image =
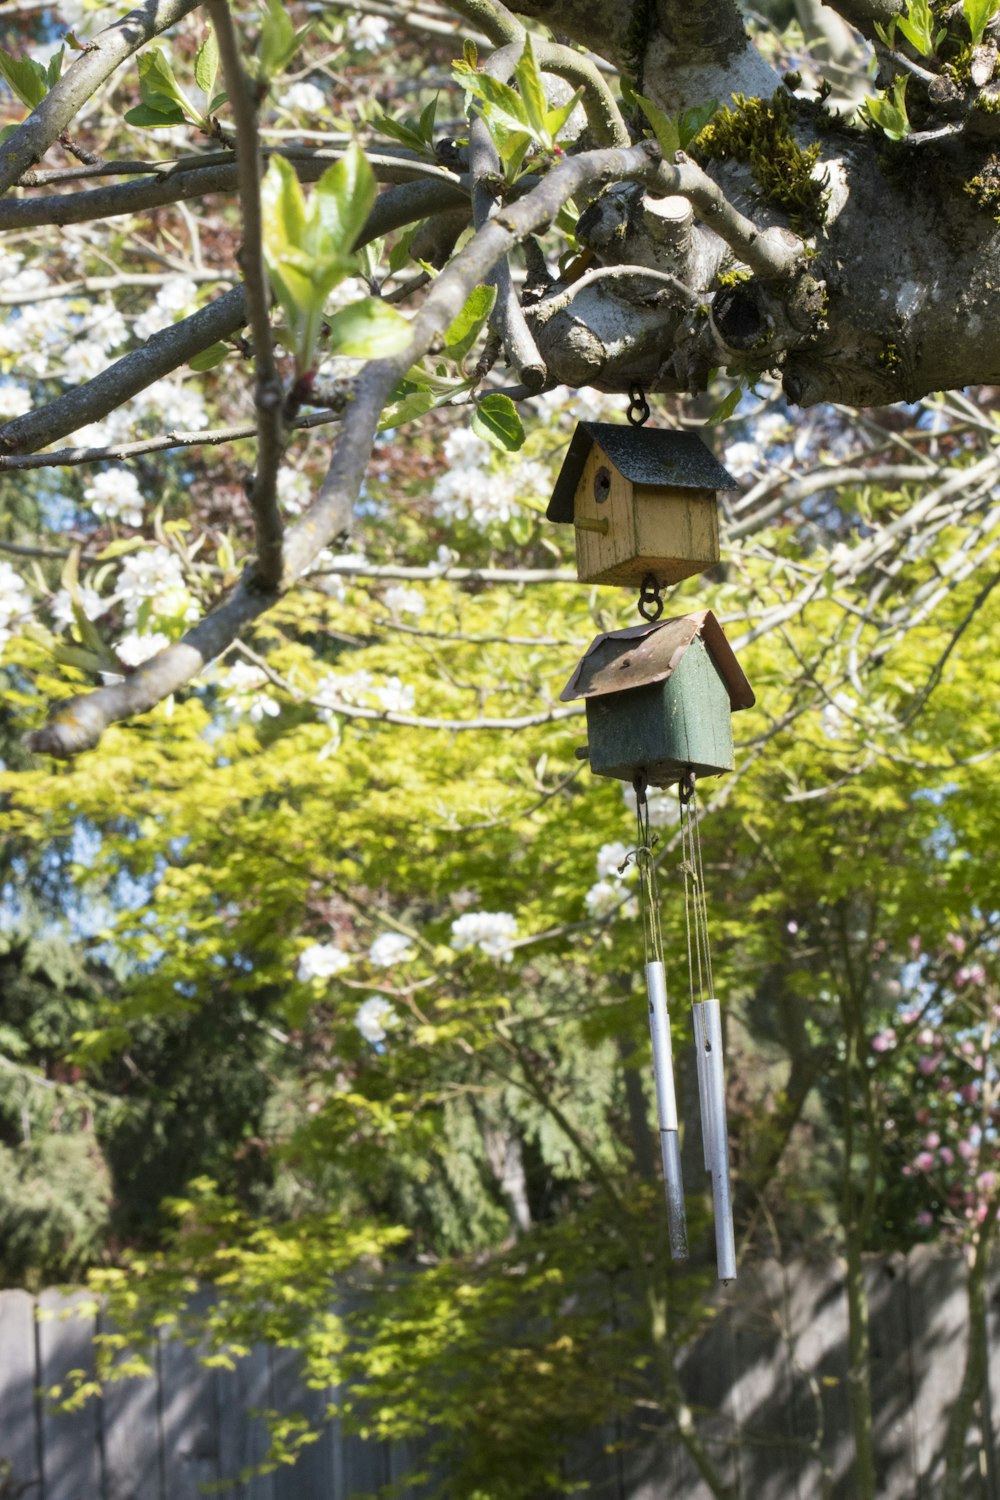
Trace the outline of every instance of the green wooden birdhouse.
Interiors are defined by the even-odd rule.
[[[667,786],[691,770],[699,777],[733,769],[732,711],[754,706],[755,696],[714,614],[707,610],[612,632],[597,637],[577,666],[561,696],[562,702],[585,698],[588,730],[588,756],[593,773],[632,782],[641,771],[650,785]]]
[[[547,510],[547,519],[575,525],[578,578],[584,582],[639,584],[650,574],[663,586],[706,571],[720,560],[717,491],[736,488],[736,483],[695,433],[604,423],[581,423],[574,434]]]

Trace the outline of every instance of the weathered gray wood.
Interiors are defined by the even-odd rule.
[[[0,1475],[9,1482],[11,1493],[18,1493],[18,1486],[25,1486],[28,1497],[37,1496],[41,1478],[39,1458],[40,1452],[39,1409],[35,1394],[39,1379],[36,1366],[36,1328],[34,1299],[24,1291],[8,1291],[0,1294]]]
[[[913,1416],[918,1477],[927,1497],[939,1496],[944,1472],[943,1450],[948,1408],[958,1389],[965,1352],[967,1308],[964,1269],[956,1257],[944,1255],[932,1246],[914,1248],[908,1258],[907,1282],[910,1325],[915,1342],[912,1363],[913,1385]]]
[[[41,1417],[44,1500],[103,1500],[103,1481],[99,1428],[100,1402],[92,1398],[75,1410],[61,1412],[53,1400],[44,1398]],[[92,1379],[95,1371],[93,1337],[96,1329],[92,1297],[79,1293],[65,1295],[56,1290],[44,1290],[39,1299],[38,1349],[41,1386],[45,1393],[59,1387],[67,1397],[73,1386],[72,1372],[82,1372],[84,1379]]]
[[[729,1397],[740,1438],[736,1458],[739,1495],[747,1500],[799,1500],[799,1480],[808,1457],[788,1421],[792,1395],[790,1348],[785,1327],[785,1288],[783,1270],[775,1261],[741,1268],[738,1283],[727,1293],[727,1321],[732,1332],[734,1380]]]
[[[281,1464],[273,1475],[274,1500],[342,1500],[345,1491],[337,1485],[335,1471],[335,1433],[327,1418],[328,1392],[307,1388],[302,1378],[302,1361],[298,1352],[286,1349],[272,1349],[271,1354],[271,1388],[274,1407],[284,1413],[300,1414],[319,1435],[316,1441],[304,1444],[294,1465]]]
[[[152,1366],[152,1375],[129,1377],[106,1385],[102,1401],[102,1425],[105,1475],[105,1500],[163,1500],[163,1452],[160,1411],[159,1347],[156,1343],[146,1354]],[[102,1332],[107,1326],[101,1315],[98,1321]]]
[[[169,1500],[203,1500],[201,1485],[219,1480],[219,1417],[216,1374],[202,1365],[193,1350],[164,1334],[161,1340],[160,1351],[164,1491]]]
[[[985,1471],[985,1500],[1000,1500],[1000,1262],[994,1261],[988,1279],[986,1299],[987,1372],[983,1396],[983,1463]]]
[[[226,1492],[234,1500],[274,1500],[273,1474],[247,1473],[265,1460],[270,1446],[266,1420],[262,1414],[273,1406],[269,1349],[258,1345],[230,1371],[218,1371],[217,1394],[219,1409],[219,1461],[222,1479],[239,1478],[240,1482]]]
[[[876,1475],[880,1500],[933,1500],[920,1478],[914,1415],[914,1381],[907,1268],[906,1258],[901,1255],[869,1262],[866,1267],[866,1287],[869,1311],[869,1344]]]
[[[840,1266],[816,1265],[799,1259],[786,1268],[786,1317],[792,1364],[791,1422],[796,1438],[808,1445],[819,1445],[819,1451],[803,1466],[799,1481],[800,1496],[826,1500],[837,1492],[838,1483],[850,1486],[852,1458],[847,1393],[847,1310],[843,1274]]]

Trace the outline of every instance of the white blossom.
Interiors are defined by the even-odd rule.
[[[833,694],[832,700],[826,703],[821,713],[821,726],[823,734],[829,739],[838,739],[845,729],[845,720],[857,710],[856,699],[850,694],[842,691]]]
[[[352,15],[347,18],[346,33],[347,39],[353,49],[359,51],[374,51],[384,45],[389,35],[389,21],[385,18],[373,15]]]
[[[409,938],[402,934],[387,932],[379,935],[372,944],[369,950],[369,961],[377,967],[389,968],[408,961],[414,956],[414,949]]]
[[[657,828],[671,825],[679,822],[679,808],[676,790],[672,787],[665,788],[649,787],[646,792],[646,799],[650,828]],[[636,796],[634,788],[625,783],[622,788],[623,797],[627,807],[634,815],[636,810]]]
[[[279,470],[276,485],[278,498],[286,511],[291,514],[300,514],[308,505],[312,497],[313,483],[307,475],[293,468],[284,467]]]
[[[319,717],[328,723],[333,718],[340,703],[360,704],[371,695],[373,683],[372,674],[364,669],[352,674],[326,674],[319,682],[311,698],[319,711]]]
[[[426,602],[422,594],[417,589],[399,586],[387,588],[383,601],[386,607],[394,617],[409,616],[418,620],[426,611]]]
[[[148,634],[133,633],[122,638],[115,646],[115,654],[124,665],[135,668],[171,644],[169,638],[160,631]]]
[[[80,385],[92,379],[106,369],[109,363],[109,358],[101,343],[81,336],[73,340],[63,351],[61,377],[65,381],[73,385]]]
[[[184,583],[179,559],[163,545],[132,553],[126,558],[116,583],[116,595],[123,602],[126,625],[134,626],[144,605],[148,601],[152,615],[189,620],[197,617],[198,610]]]
[[[756,442],[741,440],[727,446],[724,453],[724,463],[735,477],[743,477],[751,473],[762,460],[761,450]]]
[[[5,422],[24,414],[32,408],[32,399],[30,391],[25,387],[9,380],[0,381],[0,420]]]
[[[15,632],[17,627],[30,619],[32,611],[32,599],[23,580],[8,563],[0,561],[0,652]]]
[[[266,717],[277,717],[280,713],[280,703],[269,694],[260,690],[266,680],[265,674],[258,668],[244,661],[235,661],[219,680],[223,689],[228,695],[223,700],[224,706],[236,714],[244,714],[254,723],[259,723]]]
[[[124,468],[111,468],[95,475],[84,491],[84,498],[97,516],[112,520],[121,520],[124,524],[135,527],[141,526],[143,521],[143,502],[137,479],[133,473]]]
[[[630,846],[619,841],[602,845],[598,852],[596,862],[596,872],[599,880],[612,876],[622,880],[635,870],[634,862],[630,861],[623,871],[621,868],[631,851]]]
[[[82,584],[76,591],[76,603],[88,620],[96,620],[111,607],[112,600],[103,598],[92,588]],[[63,629],[74,622],[73,597],[67,589],[60,589],[49,601],[49,611],[56,625]]]
[[[627,916],[634,916],[638,910],[635,898],[629,898],[623,902],[621,898],[622,892],[620,883],[606,880],[599,880],[586,893],[585,904],[589,913],[596,918],[602,918],[615,914]]]
[[[153,303],[133,322],[133,332],[139,340],[145,341],[153,334],[175,322],[179,316],[188,312],[193,308],[197,293],[196,283],[182,274],[167,278],[159,289]]]
[[[373,996],[362,1003],[355,1016],[355,1024],[364,1039],[374,1046],[384,1041],[386,1034],[386,1028],[394,1024],[398,1019],[397,1013],[388,1000],[381,996]]]
[[[329,107],[329,101],[323,91],[316,85],[308,81],[299,81],[288,87],[282,95],[279,102],[288,111],[299,111],[312,116],[322,115]]]
[[[390,676],[384,685],[374,688],[374,695],[380,708],[385,712],[406,713],[413,709],[415,702],[415,690],[412,685],[404,684],[398,676]]]
[[[296,973],[299,980],[305,982],[315,978],[324,979],[333,977],[351,965],[352,960],[350,955],[336,945],[327,943],[314,943],[300,954]]]
[[[207,426],[208,419],[203,399],[197,389],[172,378],[164,378],[155,382],[134,398],[129,405],[133,413],[146,417],[153,415],[161,417],[169,429],[178,431],[199,430]]]
[[[451,923],[451,947],[460,952],[477,946],[484,954],[501,962],[508,962],[512,955],[514,941],[517,936],[517,920],[511,913],[479,911],[465,913]]]

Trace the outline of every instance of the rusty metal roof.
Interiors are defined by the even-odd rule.
[[[617,424],[579,423],[572,439],[546,513],[548,519],[558,522],[572,522],[574,495],[591,449],[596,443],[619,472],[632,483],[642,485],[717,490],[738,489],[737,482],[715,458],[696,433]]]
[[[667,680],[677,668],[685,652],[695,638],[701,637],[728,690],[733,711],[754,706],[755,696],[717,619],[709,609],[698,612],[603,634],[594,639],[560,696],[561,701],[593,697],[640,687]]]

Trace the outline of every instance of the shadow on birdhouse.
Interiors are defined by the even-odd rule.
[[[594,774],[632,782],[641,771],[650,785],[667,786],[691,771],[699,777],[733,769],[732,712],[754,706],[755,696],[714,614],[708,610],[604,634],[596,638],[576,667],[560,700],[586,699],[589,761]]]
[[[600,423],[581,423],[575,431],[547,510],[547,519],[575,525],[577,572],[581,582],[639,584],[651,573],[659,584],[672,584],[707,570],[720,560],[717,491],[737,488],[736,483],[695,433]]]

